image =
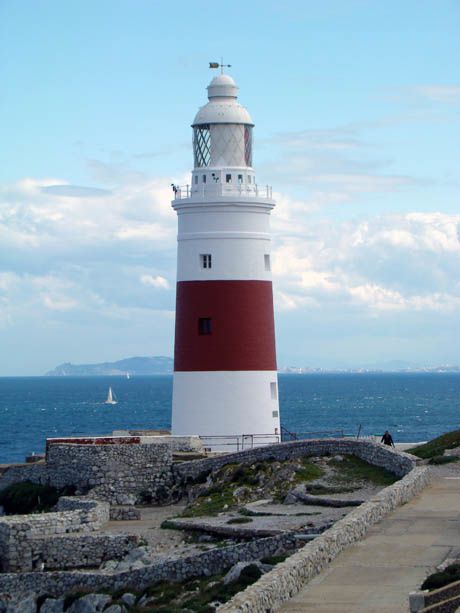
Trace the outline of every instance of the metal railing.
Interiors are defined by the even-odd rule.
[[[252,434],[230,435],[202,435],[199,437],[205,448],[209,448],[214,451],[218,450],[225,451],[239,451],[252,448],[279,443],[281,442],[281,434]]]
[[[297,440],[305,440],[317,438],[342,438],[346,436],[344,433],[343,429],[327,430],[316,431],[296,432],[291,432],[281,425],[281,434],[283,442]]]
[[[187,199],[196,197],[217,196],[242,196],[252,198],[257,198],[272,199],[272,187],[268,185],[262,186],[255,184],[251,186],[247,185],[220,184],[212,185],[204,185],[196,186],[187,184],[183,186],[173,186],[175,200]]]

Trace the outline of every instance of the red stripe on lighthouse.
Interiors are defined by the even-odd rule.
[[[184,281],[177,284],[174,371],[181,371],[276,371],[275,340],[272,285],[271,281],[220,281]],[[199,322],[201,318],[211,319],[211,334],[199,334]]]

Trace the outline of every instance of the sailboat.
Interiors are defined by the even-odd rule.
[[[117,404],[117,400],[115,399],[114,398],[113,394],[112,389],[113,388],[109,387],[107,399],[106,398],[105,404],[108,404],[112,405]]]

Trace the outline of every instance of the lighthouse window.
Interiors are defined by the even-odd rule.
[[[248,175],[248,183],[251,184],[252,182],[252,176],[250,175]]]
[[[202,175],[202,182],[205,183],[206,183],[206,175]]]
[[[241,184],[243,183],[243,176],[244,175],[240,174],[238,176],[238,183]]]
[[[212,319],[210,318],[199,318],[198,321],[198,331],[200,335],[210,335],[212,332]]]
[[[232,175],[230,174],[226,174],[226,183],[231,183],[232,181]]]
[[[197,184],[198,182],[198,177],[196,174],[194,177],[194,183]]]
[[[193,137],[194,159],[195,168],[209,166],[211,154],[210,149],[210,131],[209,124],[202,125],[194,126]]]
[[[276,382],[271,382],[270,385],[271,398],[275,400],[276,400],[277,396],[277,386]]]
[[[200,258],[201,266],[204,269],[210,269],[212,266],[212,258],[211,254],[200,254]]]
[[[269,271],[271,270],[270,255],[268,254],[264,254],[264,257],[265,271]]]
[[[272,417],[274,418],[278,418],[279,414],[279,412],[277,411],[272,411]]]

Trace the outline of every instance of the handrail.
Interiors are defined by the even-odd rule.
[[[239,185],[228,184],[206,185],[195,186],[189,184],[185,185],[173,185],[174,200],[181,200],[195,197],[214,196],[229,196],[236,195],[254,198],[260,197],[268,199],[272,199],[272,187],[268,185],[262,186],[255,184],[251,186],[238,184]]]

